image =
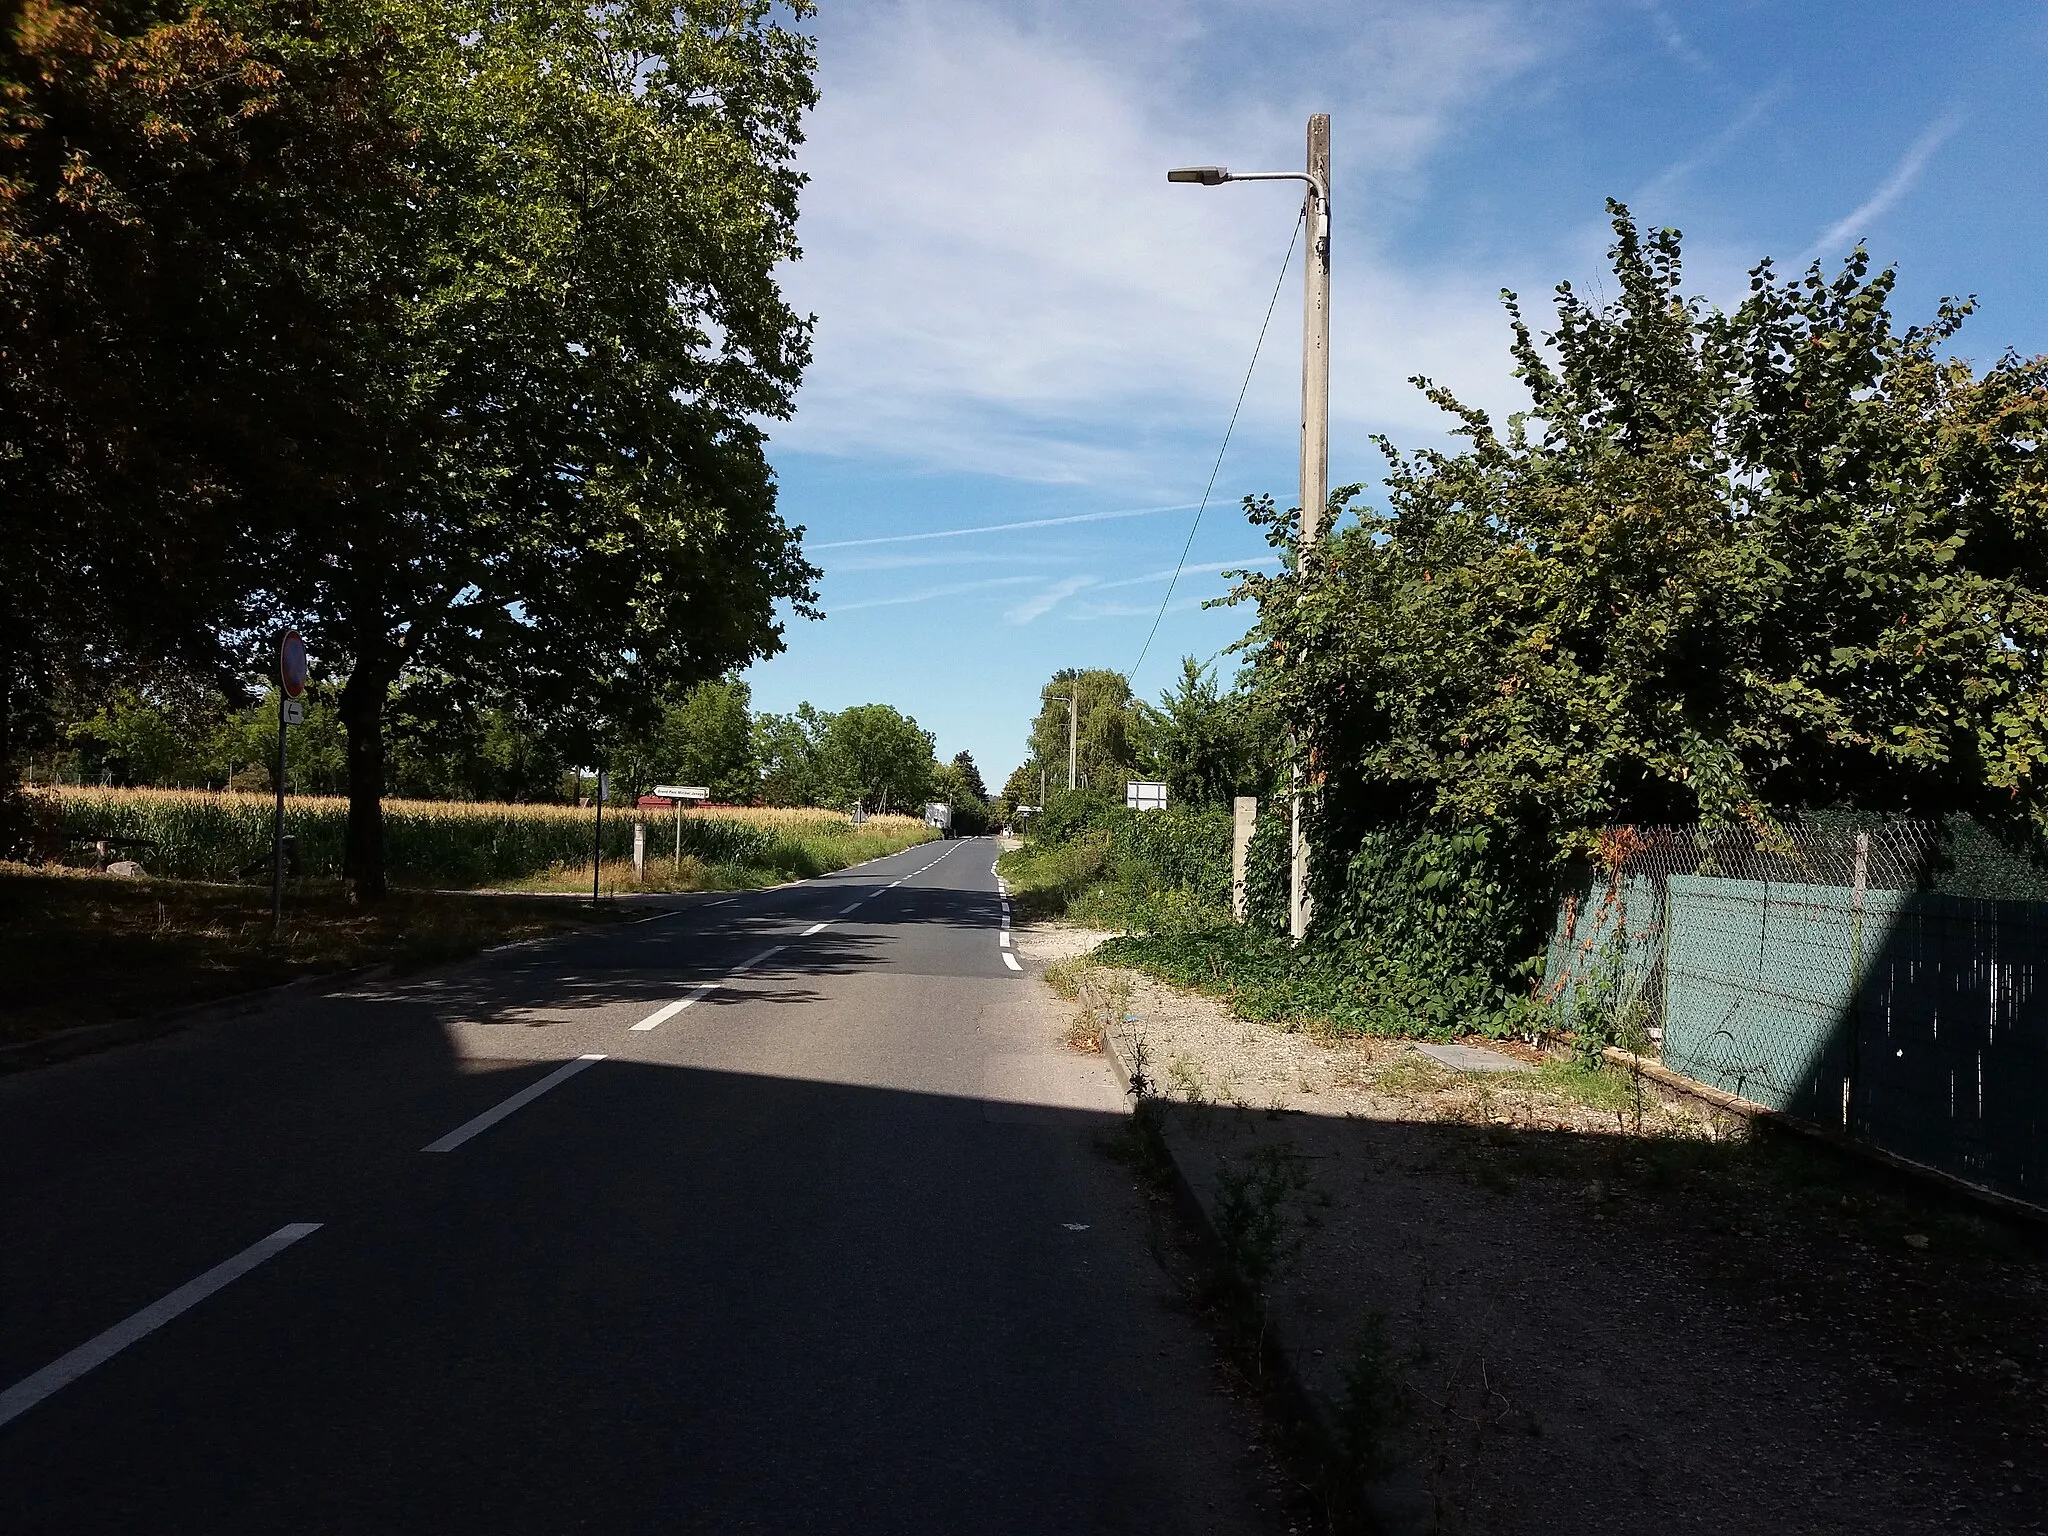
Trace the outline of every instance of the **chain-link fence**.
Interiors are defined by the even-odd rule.
[[[2038,865],[1969,823],[1794,824],[1764,828],[1621,827],[1607,828],[1588,876],[1562,899],[1544,986],[1568,1018],[1646,1049],[1682,1074],[2018,1197],[2048,1203],[2048,995],[2042,972],[2048,923],[2048,883]]]

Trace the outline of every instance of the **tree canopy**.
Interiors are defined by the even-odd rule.
[[[812,41],[766,0],[611,0],[596,9],[564,0],[234,0],[215,13],[173,3],[33,0],[13,16],[0,57],[0,262],[5,264],[0,463],[10,518],[36,533],[0,554],[0,758],[14,692],[48,697],[57,660],[77,666],[130,641],[259,659],[284,621],[304,631],[322,675],[340,683],[351,801],[348,874],[362,897],[382,892],[380,816],[393,689],[483,698],[546,722],[556,749],[587,763],[622,749],[657,717],[662,697],[779,649],[778,603],[812,614],[815,574],[777,510],[761,423],[785,415],[809,352],[809,326],[780,297],[776,268],[793,257],[802,115],[814,100]]]
[[[1750,820],[1828,807],[1929,816],[1964,811],[2026,833],[2048,809],[2043,685],[2048,673],[2048,361],[2003,357],[1981,372],[1947,350],[1970,306],[1945,302],[1929,325],[1895,331],[1889,311],[1893,272],[1873,272],[1860,249],[1831,277],[1816,265],[1792,280],[1759,263],[1744,303],[1725,313],[1683,293],[1678,232],[1643,233],[1613,204],[1615,299],[1597,307],[1560,285],[1553,328],[1539,339],[1508,294],[1513,355],[1532,407],[1501,425],[1420,379],[1466,441],[1464,449],[1403,454],[1390,444],[1386,507],[1363,505],[1358,486],[1333,496],[1333,511],[1354,513],[1305,559],[1296,548],[1297,515],[1251,504],[1287,560],[1279,575],[1249,575],[1238,591],[1260,610],[1249,644],[1260,694],[1296,734],[1302,767],[1321,785],[1317,815],[1325,917],[1385,881],[1359,867],[1436,836],[1470,880],[1438,879],[1444,901],[1477,911],[1503,889],[1546,890],[1550,869],[1610,821]]]

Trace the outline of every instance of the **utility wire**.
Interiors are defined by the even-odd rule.
[[[1178,562],[1139,658],[1126,677],[1126,687],[1131,686],[1149,651],[1185,563],[1216,480],[1244,400],[1303,225],[1303,216],[1298,216],[1262,322],[1258,337],[1220,446]]]

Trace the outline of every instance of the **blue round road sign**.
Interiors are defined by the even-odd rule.
[[[280,644],[280,680],[285,696],[296,699],[301,696],[308,680],[309,662],[304,642],[296,631],[287,631]]]

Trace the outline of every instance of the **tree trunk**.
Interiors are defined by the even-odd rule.
[[[343,690],[339,710],[345,728],[349,808],[346,828],[343,874],[351,902],[375,903],[387,893],[381,810],[384,773],[382,714],[390,680],[374,675],[369,666],[359,663]]]

